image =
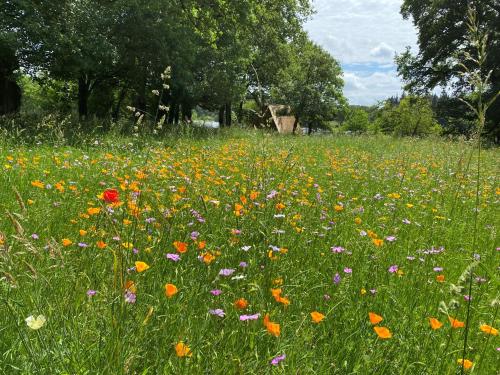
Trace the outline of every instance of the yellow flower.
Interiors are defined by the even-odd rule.
[[[44,184],[39,180],[34,180],[36,181],[32,181],[31,184],[34,188],[35,187],[43,189],[44,188]]]
[[[135,263],[136,271],[140,273],[145,271],[150,268],[149,265],[144,262],[140,261],[136,261]]]
[[[34,330],[37,330],[41,328],[46,322],[46,318],[42,315],[38,315],[36,318],[32,316],[27,317],[25,320],[26,323],[28,327]]]
[[[80,229],[79,232],[80,236],[85,236],[87,233],[87,231],[82,229]]]
[[[463,368],[468,370],[469,369],[473,367],[473,362],[467,359],[458,359],[457,362],[460,366],[463,366]]]
[[[184,357],[188,356],[191,357],[192,355],[192,353],[189,347],[183,343],[181,342],[180,342],[175,345],[175,350],[178,357]]]
[[[489,334],[494,336],[498,336],[498,330],[496,329],[491,326],[484,324],[483,323],[480,327],[480,330],[484,333]]]
[[[101,209],[98,207],[91,207],[87,209],[88,216],[89,215],[95,215],[100,213]]]

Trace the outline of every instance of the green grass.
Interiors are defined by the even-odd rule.
[[[500,247],[498,235],[500,188],[498,178],[499,152],[495,148],[482,153],[477,230],[474,226],[477,164],[471,145],[434,140],[399,140],[382,137],[280,137],[247,133],[195,140],[180,138],[166,143],[140,143],[123,139],[102,139],[98,145],[66,147],[0,145],[0,231],[4,242],[0,246],[0,372],[7,374],[230,374],[234,373],[333,374],[460,374],[465,328],[452,329],[447,316],[466,322],[469,270],[473,275],[467,356],[475,365],[468,372],[489,375],[498,372],[500,337],[480,332],[481,323],[500,329],[498,310]],[[378,339],[368,318],[369,311],[382,316],[393,337],[386,340]],[[123,205],[110,211],[98,195],[108,188],[118,188]],[[188,250],[177,263],[167,259],[164,254],[176,252],[173,241],[188,242]],[[47,318],[46,325],[35,331],[26,326],[25,317],[40,314]],[[124,282],[133,280],[137,289],[135,304],[124,301]],[[269,334],[263,324],[264,314],[282,327],[279,338]],[[280,287],[291,303],[287,306],[274,300],[269,289]],[[193,356],[178,358],[173,345],[184,341]],[[136,261],[146,262],[151,268],[141,273],[130,270]],[[167,299],[164,284],[175,283],[179,292]],[[441,329],[432,331],[427,318],[434,317],[444,323]],[[249,301],[247,310],[237,310],[233,304],[240,297]],[[259,320],[241,322],[238,315],[261,313]],[[310,312],[318,311],[326,316],[318,325],[312,322]],[[208,251],[216,257],[209,265],[197,258]],[[287,356],[278,366],[270,366],[270,360],[281,353]],[[237,270],[228,278],[218,275],[224,267]],[[209,309],[224,309],[224,318],[209,314]],[[378,248],[366,232],[385,241]],[[88,207],[101,207],[101,213],[88,216]],[[241,216],[235,215],[235,203],[244,205]],[[206,221],[200,223],[190,210],[196,210]],[[336,245],[346,249],[341,254],[330,251]],[[270,254],[270,246],[288,249]],[[216,288],[224,292],[216,297],[209,292]],[[96,241],[105,241],[107,248],[99,249]],[[198,250],[199,241],[206,241],[206,249]],[[200,233],[196,242],[189,237],[195,231]],[[61,245],[64,238],[73,241],[71,246]],[[337,272],[342,280],[337,284],[332,281]],[[124,247],[123,243],[131,243],[137,252]],[[96,296],[87,296],[88,289],[97,290]],[[37,180],[43,184],[42,189],[31,185]],[[444,275],[445,282],[437,282],[436,275]],[[444,249],[436,255],[428,252],[432,249]],[[388,272],[396,264],[400,273]],[[475,230],[478,244],[472,248]],[[252,202],[250,192],[259,193]],[[275,190],[275,198],[266,197]]]

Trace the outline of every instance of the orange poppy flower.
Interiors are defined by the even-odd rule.
[[[182,254],[187,252],[188,246],[188,244],[184,242],[176,241],[173,244],[177,252]]]
[[[136,261],[135,263],[136,271],[140,273],[145,271],[150,268],[150,266],[144,262],[140,261]]]
[[[175,345],[175,347],[176,355],[179,357],[185,357],[187,356],[191,357],[192,355],[192,353],[189,347],[183,343],[181,342],[180,342]]]
[[[439,274],[441,275],[437,275],[436,277],[436,281],[442,283],[445,281],[445,275]]]
[[[316,311],[310,313],[312,320],[315,323],[320,323],[323,319],[324,321],[325,315],[320,313]]]
[[[480,327],[480,330],[485,333],[488,334],[496,336],[498,336],[498,330],[488,325],[484,324],[483,323]]]
[[[242,298],[240,298],[234,302],[234,306],[238,309],[243,309],[247,308],[249,303],[248,302],[246,299]]]
[[[463,328],[465,324],[462,322],[454,318],[450,317],[449,316],[449,320],[453,328]]]
[[[468,370],[468,369],[472,368],[473,364],[473,362],[467,359],[458,359],[457,362],[460,366],[463,366],[463,368]]]
[[[286,306],[288,306],[290,303],[289,299],[281,296],[282,290],[280,289],[271,289],[271,292],[273,296],[276,301],[285,305]]]
[[[103,249],[107,247],[107,244],[103,241],[98,241],[96,244],[99,249]]]
[[[134,282],[135,281],[129,280],[125,283],[124,289],[130,291],[130,292],[135,294],[137,291],[137,289]]]
[[[385,327],[380,327],[376,326],[374,327],[373,327],[376,334],[377,334],[380,339],[388,339],[392,337],[392,334],[389,329]]]
[[[383,317],[375,313],[371,312],[369,312],[369,319],[372,325],[375,325],[383,321]]]
[[[430,325],[433,330],[436,330],[442,327],[443,323],[442,323],[438,320],[435,318],[430,317],[429,320]]]
[[[384,241],[382,239],[378,239],[374,238],[375,239],[372,239],[373,244],[377,247],[381,247],[383,245]]]
[[[71,245],[72,243],[72,241],[66,238],[62,240],[63,247],[64,246],[66,247]]]
[[[173,284],[168,283],[166,284],[165,285],[165,295],[169,298],[173,297],[174,295],[178,293],[178,291],[177,287]]]
[[[269,314],[266,314],[264,318],[263,323],[269,333],[277,337],[281,336],[280,335],[280,325],[277,323],[272,322],[270,321]]]

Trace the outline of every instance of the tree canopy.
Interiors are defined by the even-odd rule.
[[[478,15],[479,27],[490,35],[487,44],[487,58],[484,66],[485,72],[492,71],[490,88],[486,96],[493,96],[500,88],[500,3],[496,0],[443,0],[438,2],[429,0],[404,0],[401,10],[404,19],[412,19],[414,24],[418,31],[418,38],[419,54],[413,55],[410,49],[397,57],[398,71],[405,82],[408,89],[414,93],[429,92],[439,86],[452,88],[456,95],[465,95],[471,91],[468,83],[463,78],[458,62],[457,56],[474,53],[474,48],[467,37],[468,30],[467,23],[468,4],[472,6]],[[490,107],[489,115],[492,120],[490,124],[490,131],[498,131],[498,122],[500,118],[500,103]],[[474,62],[462,60],[468,65]]]
[[[340,67],[332,57],[309,41],[302,24],[313,12],[310,0],[175,0],[47,0],[41,1],[7,0],[2,3],[0,22],[1,40],[7,40],[23,70],[38,81],[60,80],[73,83],[76,88],[75,99],[80,117],[85,118],[90,115],[118,117],[124,102],[146,111],[158,105],[158,97],[151,92],[162,87],[161,74],[167,65],[173,69],[168,87],[161,96],[162,106],[170,108],[168,122],[190,120],[192,108],[197,105],[210,110],[219,110],[221,123],[231,125],[232,103],[240,103],[251,97],[262,109],[271,99],[271,92],[279,86],[282,99],[289,100],[301,117],[312,116],[313,106],[323,105],[322,114],[331,111],[331,105],[341,97]],[[319,64],[307,76],[301,77],[302,101],[292,95],[293,82],[283,83],[284,78],[293,81],[306,65],[305,61]]]

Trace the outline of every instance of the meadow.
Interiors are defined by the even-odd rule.
[[[0,143],[0,374],[299,374],[498,374],[500,361],[500,307],[499,175],[500,155],[498,149],[483,149],[478,180],[476,151],[470,143],[371,136],[282,137],[246,132],[207,139],[177,138],[168,142],[106,138],[77,147]]]

